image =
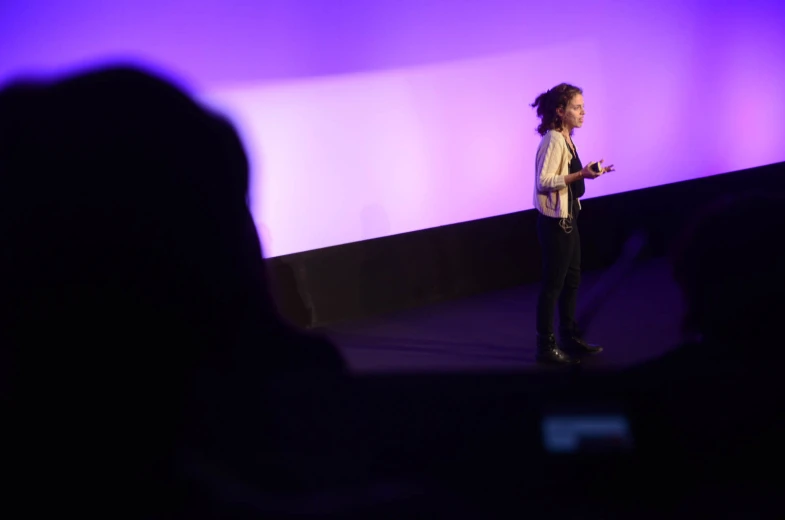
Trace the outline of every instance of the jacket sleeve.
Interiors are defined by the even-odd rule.
[[[564,151],[557,138],[553,137],[553,133],[549,132],[543,139],[537,151],[536,164],[537,188],[539,192],[545,192],[558,191],[566,187],[564,176],[560,175],[560,171],[562,163],[562,155]]]

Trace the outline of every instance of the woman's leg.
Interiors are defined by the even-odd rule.
[[[585,353],[597,353],[602,351],[602,347],[588,343],[584,341],[575,319],[578,291],[581,281],[581,248],[578,221],[579,210],[575,207],[573,222],[573,229],[571,234],[570,259],[566,272],[562,291],[559,298],[560,343],[562,347],[572,352]]]
[[[556,305],[563,288],[572,259],[571,237],[560,224],[560,219],[551,218],[538,214],[537,231],[542,253],[542,267],[543,279],[538,299],[536,315],[537,341],[537,357],[539,361],[559,363],[570,363],[575,361],[559,349],[554,336],[554,322]]]
[[[537,334],[546,335],[554,333],[555,310],[557,302],[563,290],[566,276],[571,263],[571,238],[559,224],[560,220],[544,216],[540,214],[537,221],[537,230],[542,256],[542,283],[537,306]]]
[[[580,238],[577,219],[577,214],[573,220],[573,229],[569,236],[569,245],[566,247],[567,263],[563,285],[558,301],[560,330],[562,334],[566,331],[576,331],[577,327],[575,316],[578,292],[581,281],[581,253]]]

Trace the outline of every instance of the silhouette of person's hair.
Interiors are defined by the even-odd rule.
[[[785,288],[784,253],[777,241],[785,223],[785,198],[777,194],[752,193],[726,197],[703,208],[686,228],[673,254],[674,276],[683,293],[687,309],[685,326],[699,336],[662,356],[627,370],[621,388],[627,398],[637,400],[633,407],[642,412],[638,428],[650,443],[653,466],[646,472],[669,471],[678,466],[678,477],[668,482],[673,490],[682,489],[696,500],[712,503],[729,498],[738,499],[739,488],[756,489],[756,501],[780,495],[765,476],[781,467],[780,461],[770,457],[780,445],[785,426],[780,411],[784,405],[780,371],[779,322],[785,308],[781,295]]]
[[[686,327],[713,342],[736,342],[740,340],[752,341],[775,330],[785,309],[781,295],[785,289],[784,252],[778,245],[777,235],[785,228],[785,198],[781,194],[739,194],[720,200],[703,209],[686,229],[675,252],[674,265],[674,276],[686,299],[687,307]]]
[[[4,400],[14,411],[16,433],[25,439],[24,467],[73,486],[86,485],[84,493],[116,499],[127,492],[141,508],[155,497],[143,491],[166,481],[173,452],[181,439],[190,389],[203,371],[240,372],[259,379],[304,367],[341,371],[344,363],[329,342],[300,336],[280,321],[270,299],[259,240],[247,205],[248,163],[238,135],[225,119],[204,109],[180,89],[139,69],[119,67],[77,74],[61,80],[17,82],[0,91],[0,333]],[[120,486],[115,480],[122,474],[128,486]]]

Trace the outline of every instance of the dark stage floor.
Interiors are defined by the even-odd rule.
[[[533,362],[535,342],[534,319],[537,285],[528,285],[481,295],[461,300],[414,309],[360,322],[347,323],[329,327],[326,331],[339,346],[353,369],[358,372],[407,372],[427,370],[449,371],[462,370],[506,370],[539,367]],[[641,262],[603,301],[588,331],[587,339],[605,346],[605,352],[585,363],[590,367],[607,368],[624,367],[658,356],[677,345],[681,339],[679,328],[683,307],[678,290],[671,278],[668,264],[663,258]],[[593,289],[609,280],[605,272],[585,273],[581,295],[591,295]]]

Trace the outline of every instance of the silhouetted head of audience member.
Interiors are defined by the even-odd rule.
[[[238,344],[249,345],[262,353],[254,359],[259,377],[287,365],[280,341],[286,337],[268,295],[260,244],[247,204],[248,164],[240,139],[229,122],[205,109],[174,85],[130,66],[79,73],[61,80],[16,82],[0,91],[0,332],[4,401],[14,409],[31,449],[19,456],[51,458],[51,467],[36,470],[62,476],[71,463],[96,482],[122,471],[130,481],[148,482],[151,474],[163,474],[181,428],[189,386],[200,369],[217,370],[230,365]]]
[[[756,356],[761,356],[759,349],[743,348],[754,346],[755,341],[779,333],[785,305],[782,295],[785,290],[785,250],[779,245],[781,232],[785,227],[785,196],[756,193],[731,197],[718,201],[702,211],[686,230],[676,251],[674,266],[675,277],[685,296],[688,310],[685,324],[690,331],[698,333],[707,341],[739,347],[738,353],[749,352]]]

